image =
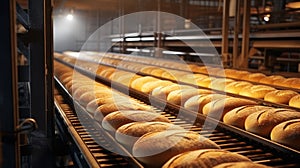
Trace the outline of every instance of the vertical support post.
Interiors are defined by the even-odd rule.
[[[242,38],[242,42],[241,59],[240,66],[243,68],[248,68],[248,61],[249,43],[250,25],[250,14],[251,0],[245,0],[243,10],[244,8],[243,17],[243,25]]]
[[[53,92],[53,83],[52,79],[53,75],[53,67],[52,63],[53,59],[52,32],[52,18],[51,20],[52,7],[51,0],[29,0],[28,9],[29,19],[31,26],[30,32],[29,32],[32,39],[30,43],[30,76],[31,98],[31,111],[32,117],[37,121],[38,129],[32,133],[31,140],[33,148],[32,159],[32,166],[37,167],[41,165],[45,167],[54,167],[54,162],[52,156],[52,144],[51,139],[54,134],[54,115]]]
[[[0,167],[20,167],[20,158],[19,135],[15,134],[16,128],[18,124],[18,104],[17,81],[17,59],[16,26],[16,0],[2,0],[2,8],[0,16],[1,20],[3,24],[2,31],[0,31],[0,39],[1,43],[0,48],[2,55],[0,63],[0,78],[4,80],[0,84],[0,116],[0,153]]]
[[[234,68],[238,67],[238,63],[237,60],[238,62],[239,48],[239,39],[238,35],[239,37],[240,27],[240,6],[241,0],[236,0],[236,4],[235,11],[236,9],[235,15],[234,26],[234,30],[233,47],[233,56],[232,60],[233,62],[233,66]]]
[[[30,73],[31,95],[31,109],[32,117],[37,121],[39,126],[38,130],[46,136],[47,132],[46,101],[46,87],[45,89],[46,83],[45,58],[46,54],[45,47],[46,49],[45,40],[45,12],[44,14],[45,5],[44,0],[29,0],[29,18],[31,26],[30,34],[33,39],[30,44]]]
[[[230,0],[225,0],[223,1],[223,5],[222,28],[222,55],[223,63],[224,65],[228,65],[228,39],[229,23],[229,8]]]
[[[45,13],[45,26],[46,24],[45,30],[46,32],[45,39],[46,45],[45,43],[46,63],[46,95],[47,102],[46,100],[47,128],[47,136],[49,139],[53,139],[54,135],[54,107],[54,97],[53,92],[54,88],[53,73],[54,69],[53,62],[53,30],[52,11],[53,7],[52,0],[46,0],[45,3],[46,10]]]

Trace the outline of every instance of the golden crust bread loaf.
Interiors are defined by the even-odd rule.
[[[275,81],[286,79],[282,76],[278,75],[270,75],[272,76],[268,76],[264,78],[263,77],[260,81],[259,79],[259,83],[267,84],[272,85],[275,83],[273,82],[277,82]]]
[[[226,86],[231,83],[235,81],[233,79],[221,78],[215,78],[210,84],[208,87],[212,89],[223,91],[225,91]]]
[[[185,75],[189,74],[189,73],[181,71],[175,70],[169,70],[165,72],[164,72],[161,77],[172,80],[179,81],[180,78]]]
[[[143,163],[148,167],[160,167],[166,162],[174,156],[181,153],[193,150],[202,149],[218,149],[220,148],[217,144],[210,140],[202,136],[198,133],[192,131],[172,130],[167,131],[159,132],[151,132],[144,135],[137,140],[133,147],[133,156]]]
[[[132,100],[127,97],[128,96],[116,95],[118,96],[114,95],[111,97],[103,97],[97,98],[89,102],[86,106],[86,110],[90,113],[94,114],[97,108],[102,105],[105,104],[117,103],[118,101],[118,103],[123,102],[131,103]]]
[[[208,77],[207,75],[199,74],[188,74],[186,75],[185,75],[179,78],[179,81],[191,84],[197,85],[196,79],[199,80],[200,78],[203,79]]]
[[[225,86],[225,92],[236,94],[238,94],[244,89],[247,87],[249,88],[250,87],[254,85],[250,83],[245,81],[235,81],[233,82],[232,82]]]
[[[209,90],[199,89],[193,88],[195,89],[186,89],[176,90],[169,93],[167,97],[167,101],[170,103],[172,103],[178,105],[182,105],[190,98],[197,95],[211,94],[213,92]]]
[[[173,84],[171,85],[162,87],[158,87],[153,90],[151,94],[152,96],[165,100],[167,100],[167,96],[168,96],[170,92],[177,90],[186,89],[192,89],[193,87],[186,85]]]
[[[238,127],[242,129],[244,129],[245,121],[247,117],[251,114],[255,112],[264,111],[269,109],[273,107],[271,107],[258,105],[245,105],[247,106],[243,106],[235,108],[232,110],[228,112],[224,115],[223,120],[224,123]]]
[[[137,79],[141,77],[142,77],[142,76],[134,74],[127,74],[129,75],[122,76],[116,79],[115,82],[121,83],[122,84],[128,87],[130,87],[132,82]]]
[[[94,117],[97,121],[101,122],[103,118],[104,117],[109,114],[116,111],[125,110],[138,110],[149,111],[153,111],[152,107],[150,106],[140,104],[134,101],[128,101],[124,102],[117,102],[104,104],[98,107],[94,113]]]
[[[249,74],[244,76],[244,77],[241,78],[244,80],[245,80],[253,82],[258,82],[262,79],[266,77],[267,76],[261,73],[249,73]]]
[[[282,122],[294,119],[300,118],[300,112],[289,110],[291,109],[275,108],[274,109],[270,109],[265,111],[256,112],[251,114],[246,118],[245,123],[245,129],[250,132],[257,134],[264,137],[269,137],[272,129],[278,124]]]
[[[237,79],[241,79],[245,76],[247,76],[251,73],[247,71],[241,71],[237,70],[235,74],[234,73],[233,78]]]
[[[257,105],[257,102],[250,100],[238,98],[230,97],[228,98],[218,99],[210,102],[206,104],[203,108],[203,114],[208,116],[222,121],[223,119],[223,117],[226,113],[235,108],[246,105]]]
[[[114,68],[109,68],[105,69],[98,74],[100,76],[104,78],[105,78],[109,79],[112,74],[113,76],[113,73],[117,70]]]
[[[110,89],[105,88],[101,90],[99,89],[96,91],[89,91],[82,94],[78,99],[79,103],[84,106],[85,106],[90,102],[96,99],[101,97],[102,98],[110,98],[114,96],[119,96],[119,94],[117,93],[112,92]]]
[[[200,150],[196,150],[183,153],[177,155],[173,157],[167,162],[164,164],[162,168],[187,168],[185,167],[194,168],[203,167],[207,168],[211,168],[215,166],[223,163],[234,162],[242,161],[246,162],[251,162],[251,160],[245,156],[235,153],[220,149],[204,149]]]
[[[184,103],[184,107],[187,109],[201,113],[202,113],[203,107],[208,103],[214,100],[225,98],[226,98],[226,95],[218,94],[206,94],[204,95],[197,95],[190,98]]]
[[[168,71],[162,68],[155,68],[157,69],[153,69],[150,73],[150,74],[158,77],[162,77],[162,74]]]
[[[291,120],[283,122],[275,126],[272,130],[270,135],[271,139],[272,140],[285,145],[291,147],[295,149],[300,150],[300,119],[293,119],[295,120]]]
[[[132,73],[131,72],[123,71],[116,69],[115,72],[110,75],[108,79],[109,79],[113,81],[119,80],[117,79],[123,76],[131,75]]]
[[[205,66],[201,66],[197,68],[192,69],[195,71],[193,72],[196,72],[206,74],[208,74],[207,67]]]
[[[73,87],[73,90],[72,95],[74,99],[78,100],[80,97],[81,96],[85,93],[88,92],[95,92],[96,94],[97,90],[103,90],[103,87],[102,86],[92,85],[83,85],[83,86],[76,88]]]
[[[272,168],[270,167],[265,165],[252,162],[233,162],[229,163],[225,163],[212,167],[215,168]]]
[[[149,82],[156,81],[160,80],[159,79],[149,76],[146,76],[138,78],[133,81],[132,80],[131,87],[131,88],[135,89],[139,91],[141,91],[142,86],[146,83]]]
[[[252,86],[248,86],[243,89],[238,93],[243,96],[255,98],[259,99],[263,99],[266,94],[277,89],[274,88],[269,86],[263,85],[254,85]]]
[[[276,85],[285,87],[292,88],[300,89],[300,78],[287,78],[285,79],[276,81],[276,84],[274,81],[274,85],[275,83]]]
[[[196,79],[196,82],[198,86],[204,87],[208,88],[213,80],[216,78],[213,77],[210,77],[206,78],[202,78]]]
[[[298,95],[298,93],[294,91],[290,90],[276,90],[268,93],[264,96],[264,100],[267,101],[275,103],[284,104],[288,104],[291,98],[297,95]]]
[[[149,94],[150,93],[156,88],[160,86],[162,87],[167,86],[169,86],[173,84],[172,82],[165,80],[160,80],[158,81],[154,81],[145,83],[141,88],[141,92]]]
[[[185,129],[177,125],[171,124],[173,123],[163,122],[151,122],[147,121],[149,122],[134,122],[123,125],[116,130],[115,136],[116,140],[123,145],[128,149],[131,151],[134,144],[138,139],[139,138],[143,135],[150,132],[154,132],[170,130],[183,130]]]
[[[150,74],[152,70],[157,69],[157,67],[153,66],[147,66],[143,68],[139,71],[146,74]]]
[[[123,110],[119,111],[113,112],[104,117],[101,123],[103,128],[107,130],[107,131],[114,132],[121,126],[132,122],[141,122],[141,121],[145,122],[149,121],[170,122],[170,120],[164,116],[158,113],[146,111],[136,110]]]
[[[224,69],[224,71],[225,77],[234,78],[235,78],[237,71],[238,70],[230,69]]]
[[[300,95],[299,94],[297,95],[292,97],[289,101],[289,106],[296,107],[296,108],[300,108]]]

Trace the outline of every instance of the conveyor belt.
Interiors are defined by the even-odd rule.
[[[299,167],[300,163],[296,162],[300,159],[300,152],[271,141],[234,127],[229,126],[218,121],[195,113],[184,109],[179,108],[181,107],[167,103],[165,107],[165,102],[161,102],[161,100],[150,98],[153,106],[164,111],[162,114],[169,118],[173,123],[187,128],[191,128],[191,130],[198,132],[212,140],[222,147],[221,148],[232,152],[236,152],[246,156],[253,160],[254,162],[276,167]],[[110,147],[116,147],[120,146],[113,143],[115,142],[111,136],[105,136],[108,134],[104,132],[99,133],[99,137],[93,137],[89,135],[90,131],[101,130],[101,126],[91,118],[91,116],[81,107],[83,111],[79,113],[71,112],[67,109],[67,113],[62,110],[59,115],[66,116],[65,119],[71,121],[71,125],[66,125],[67,127],[71,126],[79,130],[77,133],[71,132],[71,134],[77,134],[82,135],[81,138],[82,143],[78,143],[79,148],[83,148],[88,150],[91,153],[84,156],[88,157],[90,154],[96,161],[92,161],[99,164],[99,166],[103,163],[107,164],[113,167],[117,167],[123,164],[130,167],[137,167],[141,165],[132,157],[127,157],[127,160],[123,157],[107,151],[95,143],[92,138],[97,138],[101,139],[101,135],[105,135],[101,144],[102,145],[106,143],[109,145],[114,144]],[[130,96],[131,96],[148,104],[150,103],[149,96],[131,89],[129,90]],[[129,89],[122,85],[114,84],[115,89],[120,91]],[[111,87],[110,81],[103,79],[97,77],[97,81],[99,81]],[[82,127],[84,120],[78,119],[78,115],[84,115],[79,118],[86,118],[88,122]],[[179,110],[183,114],[180,118],[176,117]],[[192,118],[197,116],[195,123],[190,123]],[[98,156],[105,157],[102,159],[96,159]],[[119,162],[112,161],[115,157]],[[76,106],[80,107],[80,105],[74,101]],[[72,101],[71,97],[65,99]],[[117,165],[111,164],[109,163],[117,163]],[[90,73],[85,72],[87,76]],[[205,121],[205,127],[202,126]],[[68,104],[72,102],[66,101]],[[80,144],[85,144],[85,146],[81,145]],[[62,90],[66,92],[66,90],[60,89]],[[66,95],[62,96],[65,98]]]
[[[65,136],[68,135],[70,136],[70,141],[75,144],[76,148],[72,156],[75,161],[77,165],[81,165],[83,167],[142,167],[134,158],[130,157],[123,157],[130,154],[126,150],[115,141],[113,139],[110,134],[109,134],[103,130],[100,124],[93,120],[93,117],[88,114],[77,102],[73,101],[72,97],[68,93],[58,81],[56,78],[56,87],[59,91],[55,96],[55,104],[56,108],[57,124],[59,129]],[[118,155],[110,151],[117,151],[125,156]]]

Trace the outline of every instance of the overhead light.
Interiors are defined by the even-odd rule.
[[[72,14],[68,14],[66,17],[67,20],[72,21],[74,17]]]
[[[74,17],[73,14],[74,12],[72,8],[68,14],[67,14],[66,18],[67,20],[72,21]]]
[[[270,20],[270,16],[264,16],[264,21],[268,22]]]

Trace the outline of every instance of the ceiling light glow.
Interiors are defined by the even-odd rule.
[[[72,14],[68,14],[66,17],[67,20],[72,21],[74,17]]]

